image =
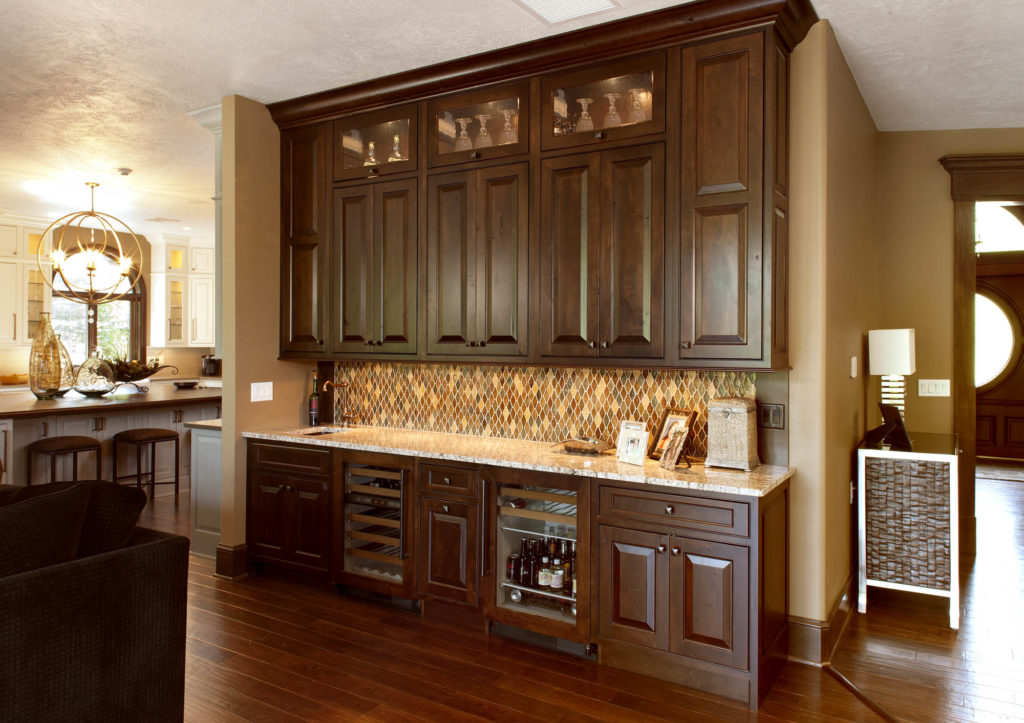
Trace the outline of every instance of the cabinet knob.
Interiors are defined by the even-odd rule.
[[[601,341],[600,344],[601,348],[605,349],[609,348],[610,344],[606,341]]]
[[[448,513],[449,511],[449,505],[445,504],[441,506],[444,513]]]
[[[375,167],[373,167],[369,169],[369,177],[374,177],[379,173],[379,169]]]
[[[443,484],[445,485],[449,485],[452,483],[451,482],[450,478],[446,477],[444,478],[443,479]]]
[[[479,347],[484,347],[486,344],[486,342],[482,341],[478,342],[478,344]]]
[[[596,346],[596,342],[594,341],[590,341],[586,343],[589,348],[595,348]]]
[[[373,344],[373,340],[372,340],[369,339],[364,341],[364,345],[371,345]]]
[[[374,343],[374,345],[379,346],[383,345],[383,341],[381,340],[376,340],[372,343]]]
[[[691,347],[691,342],[689,341],[685,341],[681,342],[681,347],[684,349],[690,349]]]
[[[480,158],[480,154],[479,151],[473,151],[469,154],[471,159],[476,159]]]
[[[324,340],[322,339],[317,339],[316,343],[319,345],[323,345],[324,344]]]
[[[674,507],[671,505],[667,505],[665,508],[665,513],[671,516],[674,512]]]
[[[674,556],[678,556],[682,550],[678,547],[673,547],[672,550],[672,555]]]
[[[666,545],[662,544],[659,544],[656,549],[658,553],[663,553],[667,550]]]
[[[604,139],[605,135],[604,131],[597,131],[595,134],[595,138],[599,140]]]

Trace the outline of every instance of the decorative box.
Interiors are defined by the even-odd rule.
[[[753,399],[739,398],[717,398],[708,403],[708,451],[705,464],[709,466],[736,468],[749,471],[759,464],[757,448],[756,403]]]

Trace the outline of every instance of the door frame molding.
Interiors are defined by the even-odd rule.
[[[966,154],[942,156],[939,161],[951,177],[951,195],[954,205],[953,266],[953,383],[954,431],[957,435],[959,456],[959,497],[960,555],[973,557],[975,553],[976,527],[975,511],[976,403],[974,384],[974,296],[976,289],[976,263],[974,229],[974,204],[978,201],[1015,201],[1024,203],[1024,154]]]

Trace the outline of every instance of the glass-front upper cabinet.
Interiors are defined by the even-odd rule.
[[[665,132],[665,57],[663,52],[602,66],[547,77],[542,80],[541,91],[542,105],[542,148],[546,150]]]
[[[334,122],[334,181],[362,178],[372,178],[382,175],[416,170],[417,109],[415,105],[407,105],[345,118]]]
[[[428,163],[432,166],[452,164],[473,160],[508,156],[527,152],[529,147],[529,82],[484,89],[431,101],[428,106]]]

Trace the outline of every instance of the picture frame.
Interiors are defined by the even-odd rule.
[[[617,451],[617,459],[621,462],[637,465],[643,465],[650,435],[644,423],[635,421],[622,421],[616,447]]]
[[[651,458],[659,461],[669,440],[674,427],[679,424],[684,425],[684,431],[688,442],[695,416],[695,411],[691,410],[672,407],[667,407],[663,412],[655,433],[651,438],[650,446],[647,454]],[[683,456],[685,457],[685,442]]]

